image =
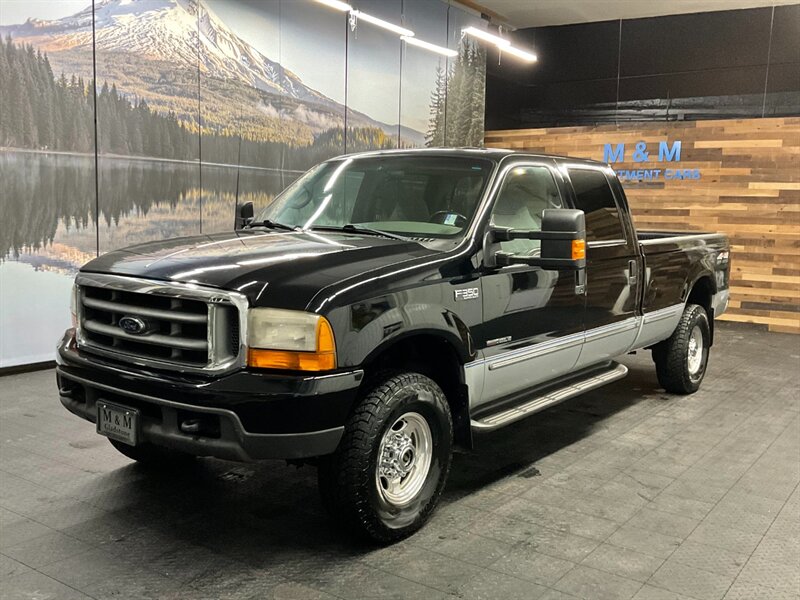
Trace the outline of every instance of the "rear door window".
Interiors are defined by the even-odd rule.
[[[596,169],[573,169],[568,170],[576,199],[576,208],[583,210],[585,214],[587,233],[587,241],[625,241],[625,235],[619,209],[608,181],[603,172]]]

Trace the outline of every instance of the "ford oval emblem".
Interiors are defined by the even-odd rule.
[[[145,333],[148,328],[147,323],[142,318],[134,316],[123,316],[118,322],[119,327],[127,333],[137,335]]]

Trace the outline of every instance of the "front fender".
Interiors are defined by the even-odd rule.
[[[444,306],[419,302],[397,302],[397,298],[387,296],[335,309],[327,316],[332,325],[336,339],[338,364],[342,368],[365,364],[391,346],[411,336],[430,335],[445,340],[456,352],[462,364],[473,359],[475,354],[474,345],[469,328],[461,316]]]

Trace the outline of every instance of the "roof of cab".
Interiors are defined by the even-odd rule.
[[[537,152],[533,152],[496,148],[461,147],[459,148],[422,148],[379,150],[367,151],[338,156],[331,160],[350,158],[360,158],[390,155],[414,155],[423,154],[432,156],[451,157],[478,157],[487,158],[499,162],[507,159],[526,158],[554,159],[560,162],[565,161],[572,163],[607,166],[602,162],[588,159],[562,156]]]

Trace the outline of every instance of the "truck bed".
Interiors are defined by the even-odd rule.
[[[680,316],[687,292],[692,289],[698,277],[708,273],[713,277],[712,292],[727,290],[727,256],[729,249],[729,240],[724,234],[701,232],[653,231],[638,231],[638,237],[644,261],[645,283],[642,299],[642,314],[652,322],[662,315],[666,318],[652,327],[647,340],[650,344],[671,332]]]
[[[714,239],[726,243],[726,237],[724,234],[708,232],[669,231],[639,230],[637,232],[638,240],[642,246],[651,248],[660,244],[679,244],[683,245],[688,241],[692,246],[695,241]]]

